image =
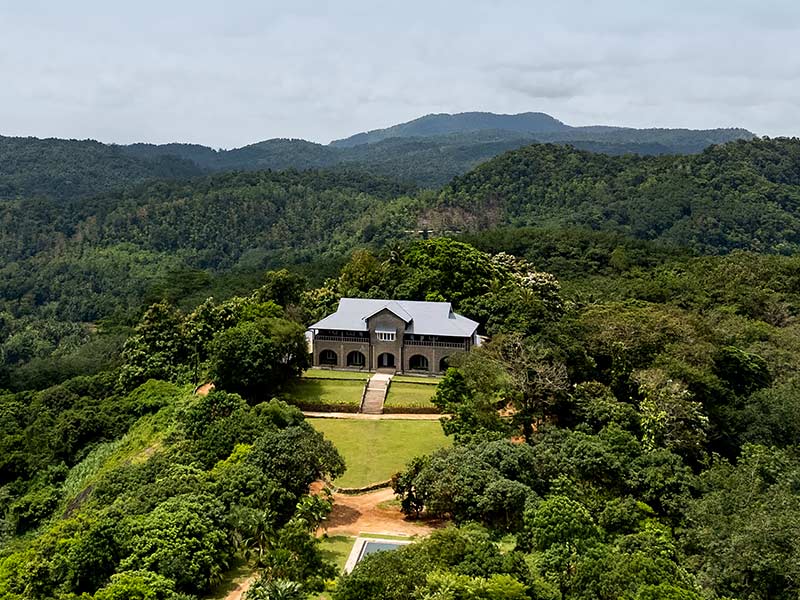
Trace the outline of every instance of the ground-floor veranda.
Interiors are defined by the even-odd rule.
[[[383,347],[379,345],[324,341],[314,341],[311,366],[323,368],[360,370],[373,372],[382,369],[393,369],[402,373],[437,374],[445,371],[448,367],[450,358],[457,353],[466,351],[466,344],[451,344],[443,343],[438,346],[404,346]]]

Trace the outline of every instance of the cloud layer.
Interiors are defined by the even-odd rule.
[[[400,3],[355,1],[278,3],[251,0],[114,3],[76,0],[69,3],[0,1],[0,134],[90,138],[119,143],[186,141],[221,147],[237,146],[272,137],[300,137],[321,142],[415,118],[427,113],[484,110],[499,112],[545,111],[568,123],[701,128],[742,126],[764,135],[800,135],[796,114],[800,101],[800,5],[795,2],[695,1],[563,1],[558,3],[523,1],[407,1]]]

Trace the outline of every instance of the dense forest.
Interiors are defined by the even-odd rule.
[[[202,301],[206,295],[228,296],[254,287],[265,268],[296,264],[319,279],[334,272],[354,243],[381,242],[381,237],[404,231],[413,199],[401,195],[414,189],[382,178],[344,173],[259,172],[223,174],[189,182],[160,181],[86,200],[19,199],[0,206],[3,216],[0,243],[5,260],[0,269],[0,353],[4,358],[0,374],[0,384],[17,389],[33,379],[58,379],[114,357],[114,352],[81,349],[88,340],[107,349],[119,340],[118,329],[131,324],[145,303],[165,298],[189,304]],[[102,336],[90,335],[99,323]]]
[[[798,395],[800,267],[796,258],[738,252],[727,256],[691,257],[639,243],[611,245],[612,238],[597,236],[586,242],[582,254],[549,255],[577,274],[564,282],[505,251],[488,253],[446,237],[357,253],[319,288],[289,270],[270,272],[250,294],[181,310],[167,301],[150,305],[128,337],[117,366],[50,387],[0,395],[3,414],[3,552],[0,561],[0,597],[10,599],[154,597],[175,600],[202,597],[237,560],[253,561],[261,574],[257,590],[295,589],[298,599],[326,588],[334,600],[408,598],[793,598],[798,592],[795,570],[800,536]],[[329,312],[342,295],[451,300],[458,311],[479,321],[491,341],[456,362],[439,385],[434,402],[450,415],[441,422],[455,444],[430,455],[416,457],[392,482],[409,517],[444,518],[453,525],[403,549],[369,556],[338,583],[311,534],[332,507],[327,497],[307,495],[310,481],[342,472],[342,457],[291,406],[290,384],[307,365],[303,326]],[[218,390],[204,397],[192,396],[187,385],[212,378]],[[590,255],[596,264],[585,280],[578,275]],[[485,246],[500,243],[489,234]]]
[[[742,249],[772,253],[792,253],[798,250],[798,207],[800,203],[800,142],[796,139],[764,139],[714,146],[698,155],[654,157],[626,156],[613,157],[550,145],[534,145],[504,154],[453,180],[441,193],[438,206],[424,220],[437,230],[485,229],[496,225],[579,226],[596,230],[616,231],[633,238],[653,240],[710,254]]]
[[[154,147],[111,147],[91,142],[66,142],[34,151],[22,144],[0,171],[0,340],[0,600],[193,600],[206,597],[231,570],[245,565],[259,575],[247,600],[328,596],[332,600],[480,599],[785,600],[800,595],[800,329],[800,238],[800,141],[757,139],[712,146],[698,154],[651,156],[601,154],[555,144],[534,144],[502,154],[434,191],[413,177],[386,177],[392,167],[300,170],[264,170],[257,151],[250,167],[210,167],[222,153],[183,144],[167,159]],[[304,328],[335,309],[341,296],[448,301],[460,313],[479,322],[486,344],[453,360],[432,398],[451,444],[415,458],[391,479],[399,506],[410,520],[441,520],[447,526],[403,549],[369,555],[345,576],[328,560],[315,533],[333,508],[330,495],[310,493],[311,482],[340,476],[347,466],[339,450],[298,411],[293,387],[309,365]],[[369,144],[377,165],[384,147],[413,158],[409,146],[440,143],[434,138],[389,138]],[[192,393],[197,384],[212,380],[217,388],[206,396]]]
[[[522,255],[561,278],[592,275],[595,251],[614,252],[623,263],[644,255],[648,266],[671,256],[724,253],[739,249],[762,253],[791,253],[798,247],[798,141],[764,139],[716,146],[694,156],[610,156],[547,144],[511,151],[456,179],[437,193],[380,176],[350,171],[240,172],[131,184],[89,197],[59,198],[25,197],[0,203],[0,309],[6,386],[28,385],[7,380],[10,374],[54,355],[62,366],[40,381],[76,374],[91,361],[79,351],[99,323],[109,335],[106,346],[120,339],[119,326],[130,326],[144,304],[164,298],[190,305],[210,295],[225,297],[253,289],[262,270],[291,266],[318,283],[335,274],[353,248],[380,248],[399,241],[432,234],[457,235],[488,249]],[[563,258],[581,253],[586,260],[578,265]]]
[[[201,169],[192,162],[173,156],[158,156],[143,158],[136,158],[116,147],[89,140],[70,140],[4,137],[0,135],[0,200],[36,197],[47,197],[61,200],[87,197],[118,187],[126,187],[149,180],[158,179],[191,177],[202,173]]]

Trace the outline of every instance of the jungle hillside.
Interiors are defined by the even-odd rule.
[[[328,598],[332,600],[617,600],[790,600],[800,593],[800,139],[755,137],[744,130],[709,131],[574,128],[537,112],[517,116],[436,115],[325,145],[282,139],[226,152],[185,144],[116,146],[90,142],[0,137],[0,600],[195,600],[215,598],[237,571],[248,574],[247,600]],[[423,384],[399,380],[394,393],[417,386],[439,435],[391,475],[389,511],[431,532],[396,550],[368,555],[347,575],[325,527],[338,508],[334,482],[346,478],[354,421],[335,442],[304,411],[318,389],[357,390],[363,382],[310,383],[306,327],[332,312],[343,297],[446,301],[459,313],[480,323],[481,346],[453,358],[443,378]]]

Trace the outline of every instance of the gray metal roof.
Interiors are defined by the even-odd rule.
[[[367,319],[383,309],[388,309],[406,322],[406,334],[470,337],[477,330],[478,323],[453,312],[450,302],[436,302],[372,299],[341,298],[337,311],[311,326],[310,329],[322,329],[356,331],[368,331]]]

